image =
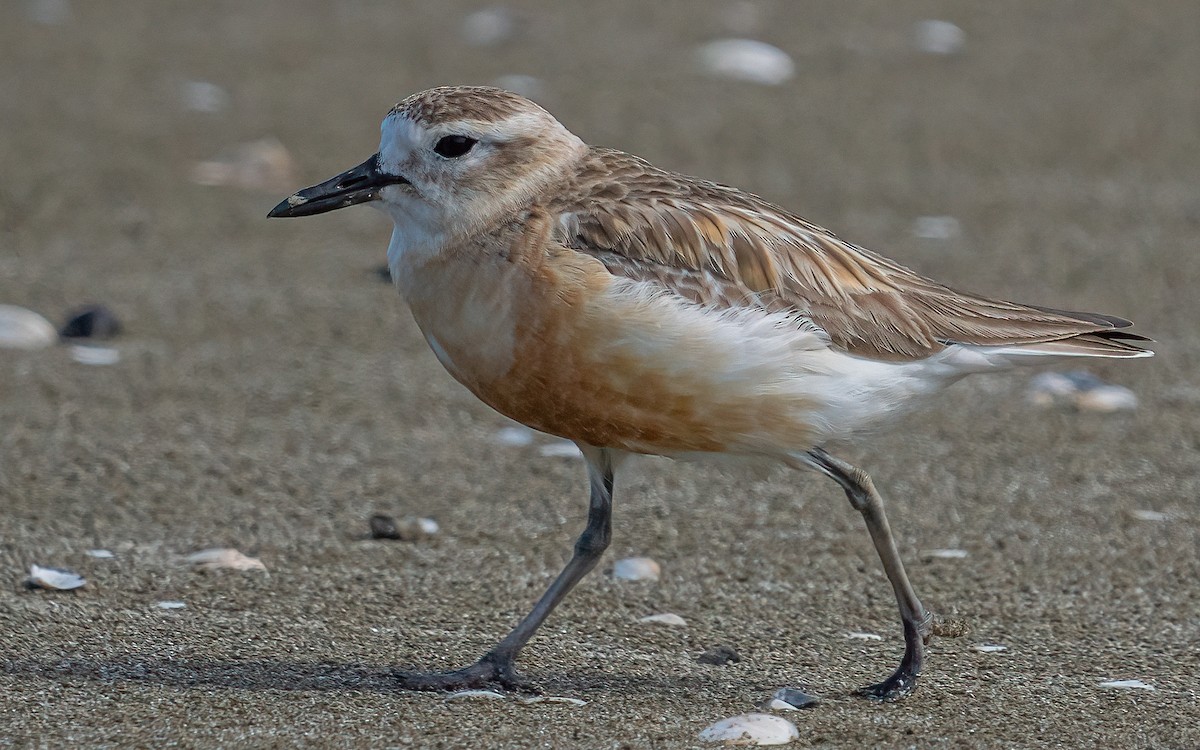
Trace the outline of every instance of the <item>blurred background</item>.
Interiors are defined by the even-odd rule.
[[[1200,5],[1195,3],[707,0],[568,2],[200,2],[9,0],[0,5],[0,302],[38,313],[59,328],[79,305],[102,303],[121,321],[121,333],[92,347],[56,343],[35,323],[12,324],[40,350],[0,349],[0,583],[1,677],[0,736],[104,742],[190,737],[196,743],[297,736],[447,742],[485,726],[497,745],[557,744],[580,728],[569,715],[484,706],[447,714],[438,699],[390,693],[386,667],[465,663],[512,623],[566,558],[584,511],[582,464],[543,437],[519,434],[442,373],[393,290],[379,278],[391,222],[364,208],[291,223],[264,218],[280,198],[358,163],[377,149],[379,120],[398,99],[436,84],[493,84],[530,95],[586,141],[638,153],[660,166],[740,186],[952,286],[1025,302],[1126,316],[1158,342],[1156,360],[1091,366],[1090,377],[1122,388],[1112,413],[1033,394],[1029,373],[965,383],[894,432],[853,453],[883,488],[917,588],[939,609],[968,617],[982,636],[936,646],[922,693],[893,711],[842,701],[803,717],[829,745],[894,745],[914,733],[954,744],[978,729],[997,742],[1063,741],[1089,730],[1117,743],[1195,745],[1198,523],[1200,228]],[[587,698],[596,745],[687,746],[700,727],[797,678],[845,687],[882,676],[900,654],[892,603],[865,532],[833,486],[807,476],[746,477],[654,461],[622,481],[613,558],[647,553],[664,563],[663,583],[628,589],[603,576],[584,584],[530,648],[528,671],[562,692]],[[226,545],[260,557],[272,574],[196,575],[177,555]],[[363,541],[375,513],[436,518],[441,533],[418,544]],[[19,583],[32,562],[79,570],[90,585],[67,597],[27,592]],[[733,642],[746,659],[723,672],[695,665],[694,652],[718,642]],[[690,620],[687,631],[646,633],[634,616],[671,610]],[[1156,690],[1097,689],[1108,678],[1140,678]],[[847,629],[885,633],[882,644],[846,641]],[[1010,644],[1004,658],[971,650],[982,641]],[[179,613],[154,610],[161,599],[188,603]],[[33,710],[50,696],[62,720]],[[966,549],[965,559],[919,552]]]

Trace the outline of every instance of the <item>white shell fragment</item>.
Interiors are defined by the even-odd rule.
[[[504,445],[519,447],[526,446],[532,443],[534,439],[534,432],[531,430],[522,426],[510,426],[499,429],[495,434],[495,437],[498,442]]]
[[[954,23],[943,20],[931,19],[917,22],[913,28],[914,44],[918,50],[931,54],[942,55],[953,55],[962,51],[966,42],[966,33]]]
[[[788,687],[784,687],[779,689],[763,704],[758,707],[764,710],[797,711],[815,706],[821,701],[818,697],[801,689]]]
[[[969,553],[966,549],[950,548],[936,549],[926,551],[923,556],[931,558],[948,559],[963,559],[969,557]]]
[[[197,184],[209,186],[227,186],[268,191],[283,191],[294,187],[294,162],[289,152],[279,141],[273,138],[265,138],[260,140],[239,145],[230,154],[211,161],[200,162],[194,165],[190,179]]]
[[[577,458],[582,457],[582,454],[577,446],[573,442],[562,440],[550,444],[544,445],[539,448],[539,454],[545,457],[572,458]]]
[[[700,47],[695,54],[699,63],[708,73],[719,77],[770,86],[783,84],[794,75],[795,66],[790,56],[781,49],[757,40],[732,38],[712,41]]]
[[[120,362],[120,352],[116,348],[79,345],[72,345],[69,349],[69,353],[73,360],[83,365],[102,366],[112,365]]]
[[[850,639],[868,641],[881,641],[883,640],[882,636],[874,633],[866,632],[849,632],[844,636]]]
[[[70,570],[42,566],[31,564],[28,582],[30,586],[51,590],[71,590],[79,588],[86,584],[86,579],[80,575]]]
[[[185,81],[181,87],[181,97],[186,108],[193,111],[208,113],[216,113],[222,111],[228,106],[230,97],[226,91],[218,85],[207,81]]]
[[[982,653],[997,653],[1007,651],[1007,646],[996,644],[977,644],[972,648]]]
[[[666,625],[680,627],[686,627],[687,623],[685,619],[678,615],[673,613],[662,613],[643,617],[638,619],[638,622],[643,623],[661,624]]]
[[[91,549],[86,551],[86,554],[90,557],[97,559],[111,559],[115,558],[115,554],[111,551],[106,549]]]
[[[699,739],[706,742],[719,742],[727,745],[760,746],[780,745],[787,744],[799,738],[798,730],[793,723],[781,717],[762,713],[750,713],[724,719],[711,725],[700,732]]]
[[[1137,689],[1151,691],[1157,690],[1154,686],[1137,679],[1128,679],[1124,680],[1110,680],[1099,683],[1099,687],[1122,689]]]
[[[1171,520],[1172,516],[1166,513],[1147,509],[1135,509],[1128,512],[1135,520],[1151,522],[1163,522]]]
[[[517,696],[516,700],[525,705],[532,705],[542,703],[551,703],[564,704],[576,706],[583,706],[587,705],[587,701],[569,696]]]
[[[33,311],[13,305],[0,305],[0,348],[31,350],[41,349],[54,345],[59,339],[57,330],[47,319]]]
[[[443,699],[447,702],[465,700],[476,700],[480,699],[489,700],[507,700],[504,694],[491,690],[473,689],[475,690],[463,690],[454,692],[448,695]]]
[[[1072,407],[1080,410],[1107,413],[1136,410],[1139,399],[1129,388],[1107,384],[1091,373],[1081,370],[1063,373],[1051,372],[1042,373],[1032,378],[1027,391],[1027,399],[1035,405],[1044,408],[1058,406]]]
[[[661,566],[653,559],[646,557],[631,557],[619,560],[614,564],[612,574],[614,579],[628,581],[653,581],[659,579],[661,572]]]
[[[512,11],[503,7],[490,7],[471,13],[464,19],[461,29],[462,37],[467,44],[478,47],[496,46],[512,38],[517,30],[517,21]]]
[[[166,600],[162,601],[156,602],[155,606],[160,609],[167,610],[172,610],[183,609],[187,606],[185,602],[176,600]]]
[[[230,548],[211,548],[186,555],[186,561],[202,569],[266,570],[266,566],[258,559],[249,557],[237,550]]]
[[[914,221],[912,231],[915,236],[923,239],[946,240],[956,237],[961,233],[961,227],[959,221],[951,216],[921,216]]]

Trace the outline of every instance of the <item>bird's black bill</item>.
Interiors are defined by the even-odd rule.
[[[269,212],[268,217],[300,217],[314,215],[362,203],[378,200],[380,189],[388,185],[409,183],[404,177],[383,173],[379,167],[379,158],[377,153],[361,164],[322,183],[299,191],[281,202]]]

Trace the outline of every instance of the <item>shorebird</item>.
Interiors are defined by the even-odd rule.
[[[271,217],[307,216],[368,202],[388,213],[395,224],[387,254],[392,277],[430,347],[448,372],[493,409],[528,426],[576,442],[585,458],[591,486],[587,521],[569,562],[526,617],[475,664],[447,673],[401,673],[401,685],[414,689],[459,689],[489,684],[522,689],[514,661],[543,621],[597,562],[610,542],[613,478],[623,459],[632,454],[690,457],[718,454],[775,459],[791,467],[815,470],[835,480],[862,516],[898,602],[905,646],[901,664],[889,677],[858,692],[878,700],[896,700],[913,691],[922,669],[925,643],[939,630],[939,619],[921,603],[907,577],[878,492],[867,474],[825,449],[876,427],[964,375],[1079,358],[1152,356],[1124,318],[1019,304],[950,289],[742,190],[656,168],[636,155],[587,145],[538,105],[509,91],[478,87],[441,87],[414,94],[396,105],[383,119],[379,151],[357,167],[288,197],[270,212]]]

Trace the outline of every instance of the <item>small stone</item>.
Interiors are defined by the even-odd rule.
[[[0,348],[35,350],[51,346],[58,342],[58,333],[47,319],[37,313],[21,307],[10,305],[0,305]]]
[[[714,76],[763,85],[781,85],[793,76],[795,67],[791,57],[781,49],[757,40],[732,38],[712,41],[699,48],[695,54],[701,67]]]
[[[935,549],[926,551],[923,555],[925,557],[943,559],[963,559],[969,557],[969,552],[964,549],[951,548],[949,549]]]
[[[654,581],[659,579],[661,572],[661,566],[653,559],[646,557],[631,557],[619,560],[614,564],[612,574],[614,579],[626,581]]]
[[[266,566],[259,559],[248,557],[236,549],[228,548],[211,548],[187,555],[185,560],[201,569],[228,569],[245,571],[250,570],[261,570],[266,571]]]
[[[727,745],[764,746],[787,744],[799,738],[798,730],[793,723],[781,717],[760,713],[750,713],[724,719],[714,723],[699,733],[699,739],[706,742],[719,742]]]
[[[78,308],[68,313],[67,321],[59,331],[60,337],[68,339],[109,339],[120,333],[122,327],[120,322],[113,312],[103,305],[95,304]]]
[[[112,551],[105,549],[92,549],[86,551],[86,554],[91,557],[97,559],[112,559],[116,556]]]
[[[673,613],[663,613],[639,618],[638,622],[645,623],[659,624],[680,627],[686,627],[687,623],[685,619],[678,615]]]
[[[1166,513],[1147,509],[1135,509],[1128,512],[1135,520],[1151,522],[1163,522],[1171,520],[1171,515]]]
[[[954,23],[943,20],[931,19],[917,22],[913,27],[914,43],[917,49],[930,54],[943,55],[953,55],[962,51],[966,42],[966,33]]]
[[[1006,651],[1007,647],[1003,645],[993,644],[977,644],[972,648],[982,653],[997,653]]]
[[[415,541],[435,535],[441,530],[438,523],[432,518],[404,517],[399,522],[390,516],[382,514],[376,514],[370,518],[369,523],[372,539],[391,539],[405,541]]]
[[[868,632],[847,632],[844,637],[851,639],[869,641],[881,641],[884,639],[880,635]]]
[[[697,658],[698,663],[716,666],[722,666],[732,663],[737,663],[741,661],[740,655],[731,647],[723,645],[719,645],[701,653]]]
[[[167,610],[174,610],[186,608],[186,603],[182,601],[172,600],[164,600],[156,603],[155,606],[160,609]]]
[[[1156,691],[1155,687],[1143,681],[1136,679],[1127,679],[1125,680],[1110,680],[1099,683],[1099,687],[1121,689],[1135,689],[1151,691]]]
[[[73,590],[86,585],[86,579],[77,573],[66,569],[47,567],[31,564],[29,571],[29,577],[25,585],[31,588],[39,588],[49,590]]]

